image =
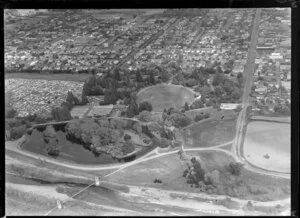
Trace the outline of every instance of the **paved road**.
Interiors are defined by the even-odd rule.
[[[247,108],[250,104],[249,103],[249,97],[253,80],[253,76],[255,64],[256,50],[257,41],[259,28],[259,22],[261,14],[261,9],[257,9],[256,11],[254,23],[252,32],[251,37],[250,47],[248,53],[248,57],[247,62],[244,69],[244,78],[246,78],[243,92],[242,101],[243,108],[241,110],[237,120],[237,126],[236,135],[232,147],[232,153],[235,158],[239,162],[244,164],[244,168],[250,171],[262,174],[267,175],[285,178],[290,178],[290,174],[283,173],[270,171],[260,168],[256,167],[252,165],[248,162],[246,160],[243,156],[241,149],[243,145],[244,135],[244,129],[246,126],[247,112]]]
[[[149,45],[149,44],[157,39],[168,29],[172,26],[177,22],[179,18],[178,17],[175,21],[166,28],[166,26],[163,27],[162,30],[158,31],[157,33],[152,35],[149,39],[144,42],[137,48],[133,50],[124,58],[116,65],[112,68],[112,72],[113,71],[116,69],[121,67],[128,61],[136,54],[142,49]],[[165,26],[167,24],[166,22]]]

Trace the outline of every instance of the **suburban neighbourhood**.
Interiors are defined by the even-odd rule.
[[[52,216],[71,215],[124,215],[129,216],[152,215],[158,216],[249,215],[290,215],[291,203],[291,153],[290,149],[291,103],[291,10],[287,8],[187,9],[152,9],[68,10],[60,9],[38,10],[4,9],[5,71],[5,139],[6,215],[48,215]]]

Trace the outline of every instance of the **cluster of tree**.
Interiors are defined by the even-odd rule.
[[[286,104],[276,104],[274,108],[274,112],[281,115],[290,115],[291,113],[291,108],[290,103],[287,102]]]
[[[123,138],[124,138],[125,141],[127,141],[131,139],[131,136],[127,134],[125,134]]]
[[[152,182],[157,183],[161,183],[163,182],[159,179],[154,179],[154,181]]]
[[[58,107],[52,108],[51,113],[52,116],[54,120],[59,121],[64,121],[72,119],[70,112],[75,105],[80,105],[85,104],[87,100],[83,95],[82,100],[84,101],[79,101],[79,99],[75,96],[74,96],[72,92],[68,91],[66,101],[63,102],[60,107]]]
[[[45,143],[48,145],[47,148],[47,152],[49,156],[55,157],[59,156],[59,154],[62,148],[59,144],[58,141],[58,137],[56,132],[52,125],[48,125],[44,131],[43,130],[43,135]]]
[[[28,129],[32,127],[33,124],[36,124],[45,123],[52,119],[51,118],[47,118],[45,117],[39,116],[36,114],[30,114],[24,117],[20,117],[10,116],[5,120],[6,126],[5,125],[5,130],[9,132],[9,139],[15,140],[20,138],[26,133]],[[18,112],[13,112],[14,115],[18,114],[16,113]]]
[[[22,126],[17,126],[10,129],[9,131],[10,139],[15,140],[21,138],[27,131],[26,126],[24,125],[20,125]]]
[[[190,106],[189,109],[194,110],[192,109],[196,109],[203,108],[205,106],[206,100],[206,99],[202,97],[202,98],[199,99],[194,101]]]
[[[162,115],[163,120],[165,121],[166,119],[172,122],[175,127],[178,128],[184,127],[190,124],[191,124],[192,120],[181,111],[172,107],[167,110],[165,108]]]
[[[145,110],[141,112],[140,112],[138,116],[138,119],[143,122],[149,122],[153,120],[152,117],[151,113],[149,111]]]
[[[201,120],[209,118],[210,114],[209,113],[205,113],[201,112],[201,113],[196,115],[194,119],[195,122],[201,121]]]
[[[227,103],[234,102],[238,102],[242,94],[241,83],[239,82],[237,83],[231,80],[222,74],[216,74],[213,80],[212,84],[214,87],[214,91],[209,93],[210,99],[214,98],[219,100],[217,101],[222,102],[229,102]],[[238,81],[243,81],[242,76],[240,76]]]
[[[6,116],[6,118],[14,118],[18,113],[15,109],[11,108],[11,109],[7,111]]]
[[[210,193],[217,188],[220,184],[220,173],[218,170],[214,170],[211,172],[206,172],[203,167],[202,167],[200,162],[201,161],[194,157],[191,159],[191,163],[188,168],[183,173],[183,177],[186,178],[186,182],[191,185],[191,187],[199,188],[200,191],[202,191]]]
[[[189,184],[193,184],[197,185],[200,181],[204,181],[205,176],[205,172],[201,165],[199,160],[197,160],[194,156],[191,160],[191,166],[183,172],[183,178],[184,176],[187,180],[188,185]]]
[[[152,112],[152,107],[151,103],[150,103],[146,101],[141,102],[138,106],[136,98],[137,99],[136,95],[134,96],[132,96],[131,101],[128,107],[127,108],[125,114],[126,112],[127,117],[133,117],[139,114],[144,111]],[[144,113],[140,116],[144,116],[146,114]],[[149,122],[147,121],[146,121],[144,122]]]
[[[120,137],[122,133],[122,132],[117,129],[113,129],[109,127],[103,126],[101,126],[92,119],[82,119],[84,120],[75,119],[70,122],[66,127],[67,137],[72,140],[74,139],[78,142],[80,142],[84,144],[85,145],[90,146],[93,144],[94,147],[104,146],[109,144],[110,143],[115,143]]]

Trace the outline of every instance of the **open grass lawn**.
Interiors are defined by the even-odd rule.
[[[91,107],[88,105],[85,105],[81,106],[74,106],[71,111],[71,113],[70,111],[72,117],[78,116],[79,119],[81,119],[89,109]]]
[[[88,74],[49,74],[31,73],[6,73],[5,75],[5,79],[32,79],[51,80],[56,80],[73,81],[82,82],[91,76]]]
[[[153,110],[154,111],[162,112],[165,108],[176,107],[181,107],[186,103],[184,102],[190,103],[194,100],[194,96],[193,92],[188,89],[184,87],[175,85],[160,84],[154,86],[148,87],[142,90],[138,93],[138,100],[137,100],[139,103],[143,101],[148,101],[152,104]]]
[[[202,162],[202,165],[206,172],[211,172],[214,170],[219,170],[219,178],[220,182],[214,188],[214,194],[229,195],[229,196],[249,200],[256,200],[265,201],[282,199],[290,196],[290,181],[286,179],[275,179],[271,177],[253,173],[245,170],[242,170],[241,176],[233,176],[228,169],[229,164],[234,161],[233,158],[222,152],[213,151],[197,152],[190,152],[192,151],[186,153],[190,156],[199,156]],[[118,183],[122,183],[130,185],[137,185],[153,187],[169,190],[184,191],[197,193],[200,192],[199,188],[193,188],[188,184],[186,183],[186,179],[182,176],[183,172],[187,167],[185,163],[179,159],[177,154],[170,155],[161,157],[137,164],[124,169],[110,176],[107,180]],[[163,182],[160,184],[152,182],[155,179],[159,179]]]
[[[186,182],[182,175],[184,170],[187,168],[186,164],[180,159],[178,154],[173,154],[143,162],[142,162],[124,169],[106,178],[106,180],[118,183],[122,183],[130,185],[138,185],[154,187],[167,189],[172,190],[193,191],[190,187]],[[155,179],[159,179],[163,182],[161,184],[157,183],[153,183]]]
[[[201,152],[187,152],[188,155],[195,155],[199,156],[202,162],[202,165],[205,170],[211,172],[214,170],[218,170],[220,173],[220,182],[215,190],[215,194],[226,194],[232,197],[236,197],[244,199],[265,201],[274,200],[279,200],[290,196],[290,180],[287,179],[275,178],[254,173],[247,170],[242,169],[240,176],[234,176],[229,173],[228,168],[229,164],[235,160],[231,157],[225,153],[216,151],[203,151]]]
[[[204,120],[204,121],[194,125],[184,131],[184,136],[186,143],[186,147],[207,147],[214,146],[225,143],[233,139],[234,137],[236,124],[236,120],[234,119],[229,119],[227,120],[220,120],[216,121],[210,120]]]

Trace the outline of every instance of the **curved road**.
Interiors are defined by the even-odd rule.
[[[248,57],[247,62],[244,69],[244,77],[246,77],[243,94],[243,107],[238,117],[237,122],[236,136],[232,145],[232,154],[235,158],[239,162],[243,163],[246,169],[253,172],[271,176],[278,177],[286,178],[290,178],[290,173],[284,173],[271,171],[254,166],[246,160],[243,156],[241,149],[243,145],[244,135],[244,128],[246,127],[247,113],[247,109],[249,105],[248,99],[250,94],[253,77],[256,52],[257,39],[259,28],[259,22],[261,14],[261,9],[256,9],[255,19],[251,36],[251,42],[250,47],[248,53]]]

